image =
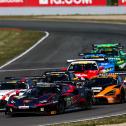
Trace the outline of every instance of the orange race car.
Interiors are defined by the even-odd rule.
[[[91,88],[93,90],[94,96],[94,104],[100,104],[115,103],[123,103],[126,99],[126,86],[123,81],[121,77],[119,76],[121,75],[113,74],[108,74],[104,75],[101,75],[92,79],[87,83],[86,82],[85,87]]]

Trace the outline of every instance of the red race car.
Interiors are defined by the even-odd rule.
[[[74,60],[76,61],[72,60],[74,61],[70,60],[72,61],[68,67],[67,71],[68,70],[69,71],[73,71],[75,75],[83,80],[84,79],[88,79],[88,80],[93,78],[94,77],[98,75],[102,72],[103,68],[104,67],[98,67],[97,62],[95,61],[81,60]]]

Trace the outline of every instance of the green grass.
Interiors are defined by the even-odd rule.
[[[41,38],[43,37],[44,33],[36,31],[25,30],[17,29],[0,29],[0,65],[4,64],[5,63],[16,56],[23,52],[29,48],[34,44]]]
[[[53,125],[50,126],[96,126],[108,124],[115,124],[126,123],[126,115],[121,115],[123,116],[112,117],[108,117],[101,119],[92,120],[88,121],[84,121],[71,123],[65,123]]]

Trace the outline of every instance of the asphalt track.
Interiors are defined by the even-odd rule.
[[[80,51],[84,50],[84,52],[88,52],[91,48],[91,45],[95,43],[112,43],[119,42],[126,47],[126,25],[112,24],[103,24],[78,22],[65,22],[35,21],[6,21],[2,20],[1,22],[0,20],[0,27],[6,27],[19,28],[35,30],[44,31],[48,31],[50,34],[48,38],[41,43],[35,48],[24,56],[19,59],[11,64],[3,68],[2,70],[8,70],[27,69],[44,68],[42,69],[49,68],[65,67],[68,65],[66,62],[67,59],[77,58]],[[47,116],[27,115],[23,115],[16,117],[7,117],[3,114],[5,113],[0,113],[0,126],[37,126],[56,123],[86,119],[105,116],[114,115],[124,113],[126,113],[126,104],[115,104],[111,105],[101,105],[95,106],[90,110],[76,111],[72,111],[64,114],[52,116]],[[33,75],[37,75],[42,74],[43,70],[34,71],[30,70],[28,71],[10,71],[0,72],[0,79],[1,79],[6,76],[18,76]]]

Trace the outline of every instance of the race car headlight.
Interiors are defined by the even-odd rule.
[[[114,95],[116,91],[117,90],[112,90],[104,95],[108,96],[113,95]]]
[[[38,102],[42,104],[44,103],[47,103],[49,101],[45,100],[43,100],[41,101]]]
[[[11,104],[15,104],[15,101],[13,100],[10,101]]]

